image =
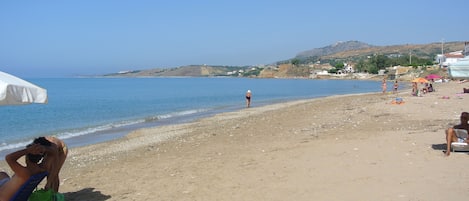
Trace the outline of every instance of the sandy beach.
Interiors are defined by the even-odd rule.
[[[446,83],[435,83],[436,92],[428,93],[421,97],[413,97],[408,90],[393,94],[383,94],[379,93],[328,97],[256,107],[254,96],[253,107],[233,112],[224,113],[190,123],[143,129],[133,131],[125,138],[105,143],[72,149],[62,170],[60,192],[65,194],[66,200],[92,201],[109,200],[197,200],[201,201],[214,200],[385,200],[469,200],[469,167],[469,157],[467,153],[453,153],[448,158],[442,153],[446,146],[444,130],[459,122],[460,112],[469,111],[469,94],[461,94],[463,87],[469,88],[469,83],[450,82]],[[396,97],[404,98],[404,104],[391,104]],[[10,170],[3,161],[0,168]]]

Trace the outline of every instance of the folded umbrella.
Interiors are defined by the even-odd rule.
[[[0,105],[17,105],[35,103],[48,103],[47,90],[33,84],[24,80],[9,74],[0,71]]]

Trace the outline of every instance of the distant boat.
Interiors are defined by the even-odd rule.
[[[454,79],[469,79],[469,56],[466,56],[466,57],[462,59],[455,63],[451,64],[450,64],[448,68],[449,76]]]

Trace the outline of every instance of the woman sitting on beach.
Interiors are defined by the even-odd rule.
[[[412,95],[414,96],[418,96],[418,92],[419,92],[418,88],[417,83],[413,82],[412,85]]]
[[[469,118],[469,113],[467,112],[462,112],[460,118],[461,123],[457,125],[450,128],[446,130],[446,136],[447,146],[446,150],[445,155],[448,156],[450,155],[451,147],[451,143],[454,142],[462,142],[469,143],[469,138],[468,134],[469,130],[469,122],[468,124]]]
[[[428,86],[428,92],[433,92],[434,90],[433,85],[430,83]]]

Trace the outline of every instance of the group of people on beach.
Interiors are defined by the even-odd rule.
[[[61,140],[55,137],[50,136],[46,137],[39,137],[33,140],[33,142],[22,149],[6,155],[5,159],[14,174],[10,177],[5,171],[0,171],[0,200],[10,200],[23,184],[32,176],[43,172],[47,172],[47,180],[44,189],[51,190],[55,193],[58,193],[60,182],[59,177],[59,173],[66,159],[68,152],[66,144]],[[18,161],[21,157],[25,157],[25,166]]]
[[[418,89],[418,83],[416,82],[412,82],[412,95],[415,96],[422,96],[422,94],[425,94],[430,92],[434,92],[435,90],[432,83],[425,83],[424,87],[422,89]]]
[[[387,91],[387,84],[386,77],[384,77],[382,81],[382,92],[384,95]],[[396,94],[397,94],[399,85],[398,80],[396,79],[393,84],[393,93]]]
[[[10,200],[12,197],[25,182],[33,175],[43,172],[48,172],[47,181],[44,188],[46,190],[50,189],[57,193],[59,189],[60,182],[59,177],[59,173],[65,161],[68,154],[68,150],[66,144],[61,140],[55,137],[50,136],[46,137],[39,137],[33,140],[33,142],[25,147],[25,148],[6,155],[5,160],[14,173],[11,177],[4,171],[0,171],[0,200]],[[456,142],[462,142],[469,143],[469,138],[468,134],[469,130],[469,112],[462,112],[460,118],[460,123],[446,130],[446,139],[447,145],[445,155],[449,156],[451,152],[451,143]],[[249,108],[251,104],[251,98],[252,94],[251,90],[248,90],[245,95],[246,101],[246,107]],[[386,79],[384,78],[382,84],[384,94],[386,91]],[[398,84],[397,79],[393,85],[394,89],[394,92],[397,93]],[[24,156],[25,160],[25,166],[19,163],[18,160]],[[415,87],[417,83],[413,83]]]

